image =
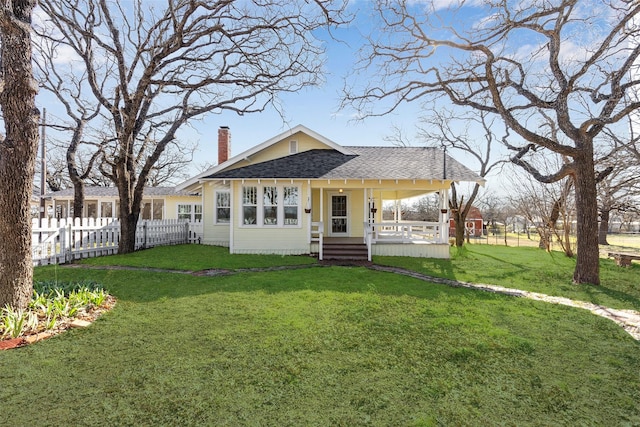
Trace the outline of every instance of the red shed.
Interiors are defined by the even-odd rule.
[[[483,220],[482,215],[480,211],[477,207],[473,206],[470,209],[465,222],[465,235],[469,235],[471,237],[481,237],[483,234]],[[450,236],[455,236],[455,222],[453,218],[450,218],[449,223],[450,228],[449,233]]]

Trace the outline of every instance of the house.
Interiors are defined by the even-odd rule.
[[[201,197],[182,190],[177,190],[173,187],[146,187],[143,192],[144,196],[141,212],[141,219],[185,219],[191,222],[202,220],[202,208]],[[85,186],[85,198],[83,208],[83,217],[94,218],[113,218],[118,216],[119,206],[118,188],[112,187]],[[45,196],[52,202],[55,219],[73,217],[73,210],[74,188],[70,188],[49,193]]]
[[[218,165],[176,186],[178,190],[201,193],[203,209],[203,244],[228,246],[231,253],[261,254],[318,254],[321,260],[330,244],[364,246],[367,255],[385,255],[448,258],[448,190],[453,181],[483,181],[480,177],[439,149],[419,147],[342,146],[300,124],[299,125],[229,159],[231,136],[228,127],[221,127],[218,132]],[[441,212],[438,222],[405,222],[398,216],[392,221],[382,221],[382,202],[422,196],[431,193],[439,193]]]

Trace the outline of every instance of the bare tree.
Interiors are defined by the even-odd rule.
[[[611,172],[598,183],[598,206],[600,218],[599,235],[599,244],[604,245],[608,245],[607,237],[609,230],[609,224],[610,216],[613,211],[626,211],[635,209],[640,195],[640,164],[638,160],[628,155],[627,151],[617,150],[609,156],[601,160],[600,164],[604,167],[611,167]]]
[[[30,204],[33,193],[33,182],[37,154],[39,131],[39,113],[35,106],[35,96],[38,88],[33,79],[31,37],[31,15],[36,2],[24,0],[3,1],[0,10],[0,51],[1,55],[0,76],[0,105],[4,121],[5,135],[0,142],[0,240],[0,306],[10,305],[15,308],[25,308],[32,297],[32,285],[33,273],[31,245],[31,219]]]
[[[505,161],[494,156],[492,149],[500,140],[495,134],[496,125],[495,118],[483,110],[474,115],[460,116],[447,109],[434,110],[431,116],[423,119],[420,128],[420,135],[429,145],[445,147],[462,152],[473,159],[479,176],[483,178]],[[464,243],[466,219],[478,195],[480,184],[476,182],[466,200],[464,195],[459,195],[455,183],[452,183],[449,204],[455,225],[455,234],[456,246],[461,247]]]
[[[527,223],[534,226],[539,236],[539,247],[550,252],[555,241],[569,258],[574,256],[574,247],[571,236],[573,222],[575,218],[575,204],[572,195],[573,182],[570,176],[561,181],[549,184],[545,184],[522,177],[513,177],[513,190],[507,198],[514,212],[525,218]]]
[[[606,128],[624,120],[640,107],[640,102],[626,96],[640,89],[640,80],[632,77],[631,71],[640,54],[640,46],[636,42],[640,28],[632,24],[640,14],[640,3],[622,0],[560,0],[552,2],[522,2],[513,0],[461,2],[444,10],[439,9],[443,2],[433,1],[426,6],[421,2],[379,0],[374,4],[382,21],[382,35],[371,37],[369,45],[363,52],[362,68],[374,68],[379,74],[366,80],[367,87],[346,88],[345,103],[356,105],[362,116],[385,114],[402,103],[416,100],[448,102],[459,107],[498,114],[520,140],[512,145],[520,148],[511,160],[541,182],[555,182],[572,175],[577,206],[577,260],[573,278],[574,283],[600,284],[596,179],[593,142]],[[535,169],[526,157],[542,148],[549,155],[567,158],[560,169],[546,175]],[[482,9],[483,18],[472,22],[466,14],[473,6],[474,13]],[[560,131],[554,139],[544,127],[553,122]]]
[[[154,166],[181,127],[192,120],[209,112],[234,111],[240,114],[259,112],[273,104],[280,92],[294,92],[321,81],[323,47],[313,36],[314,30],[341,23],[345,4],[338,0],[276,0],[264,3],[254,0],[239,2],[224,0],[201,2],[182,0],[167,0],[165,7],[139,0],[125,3],[103,0],[42,0],[41,6],[48,19],[42,25],[55,28],[56,32],[41,31],[42,35],[72,51],[86,74],[92,95],[106,112],[117,146],[107,167],[102,169],[113,181],[119,192],[121,229],[120,253],[133,252],[136,226],[140,212],[144,187]]]
[[[55,72],[55,67],[51,66],[53,62],[43,61],[37,61],[38,65],[44,63],[46,68],[40,65],[40,75],[46,77],[40,80],[41,87],[56,95],[59,102],[63,105],[67,115],[71,122],[67,124],[54,126],[59,130],[63,130],[71,134],[69,141],[66,143],[65,162],[68,178],[74,189],[73,216],[80,219],[83,215],[85,181],[93,172],[94,164],[102,154],[105,141],[96,142],[85,139],[88,124],[100,115],[100,106],[87,104],[82,98],[82,86],[72,74],[63,77]],[[82,160],[78,159],[84,154],[87,160],[85,166],[81,167]],[[87,151],[81,150],[83,146],[92,146],[95,150]]]
[[[504,245],[508,247],[508,221],[514,217],[516,212],[509,198],[497,196],[496,194],[487,192],[477,199],[477,204],[482,210],[483,220],[485,221],[487,234],[491,233],[497,236],[502,234]],[[502,223],[502,229],[500,226]]]
[[[66,160],[62,157],[64,153],[60,154],[59,150],[52,150],[48,147],[46,155],[46,169],[47,173],[46,178],[47,185],[50,191],[59,191],[70,187],[71,183],[68,176],[66,165]]]

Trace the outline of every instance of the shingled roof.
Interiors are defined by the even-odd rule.
[[[188,191],[180,190],[176,190],[175,187],[145,187],[143,193],[145,197],[182,196],[188,196],[192,195]],[[85,198],[100,197],[119,197],[118,191],[117,187],[87,186],[85,186]],[[57,198],[74,197],[74,188],[68,188],[63,190],[48,193],[46,196],[52,198]]]
[[[417,179],[421,180],[442,179],[457,181],[482,181],[481,177],[439,149],[420,147],[366,147],[354,146],[345,148],[352,154],[344,154],[334,150],[314,149],[271,160],[217,173],[204,177],[204,179],[267,179],[272,178],[295,179]],[[445,163],[443,155],[446,155],[446,175],[442,169]]]

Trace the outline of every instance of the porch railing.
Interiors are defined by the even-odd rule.
[[[311,242],[318,242],[319,249],[319,260],[323,260],[323,245],[324,223],[322,222],[311,222]]]
[[[374,233],[374,229],[373,224],[366,222],[365,221],[364,226],[364,243],[365,243],[367,247],[368,257],[368,261],[372,261],[372,245]]]
[[[421,242],[436,243],[440,242],[442,237],[441,230],[442,223],[432,222],[404,222],[381,222],[370,224],[371,228],[371,238],[373,243],[380,242],[398,242],[407,243],[419,241]]]

